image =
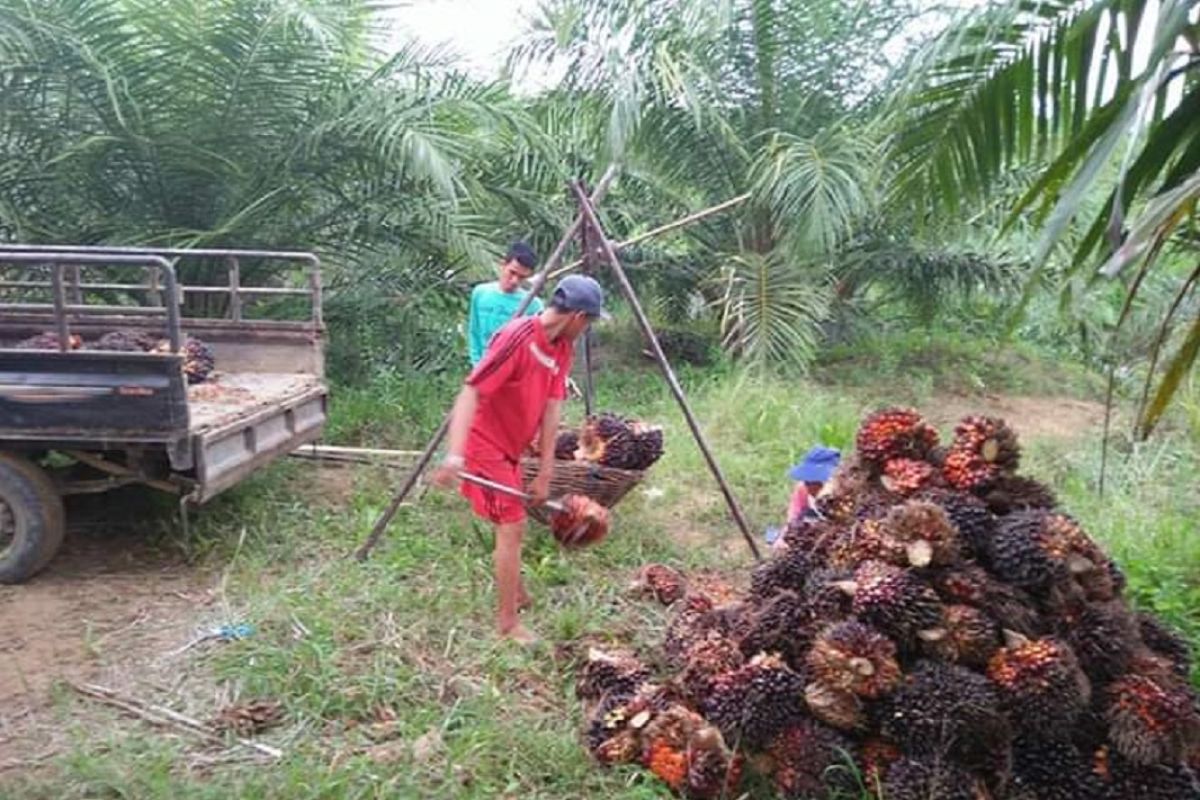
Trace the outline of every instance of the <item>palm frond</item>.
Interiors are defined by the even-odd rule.
[[[831,291],[811,272],[774,254],[763,255],[748,253],[730,258],[720,270],[717,280],[720,292],[718,306],[723,345],[735,355],[752,364],[763,366],[784,366],[803,369],[815,355],[819,334],[819,326],[828,314]]]

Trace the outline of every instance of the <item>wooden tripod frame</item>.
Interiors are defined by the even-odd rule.
[[[589,198],[580,181],[574,181],[571,187],[579,205],[579,213],[546,262],[533,279],[531,289],[513,314],[514,318],[522,315],[534,297],[540,293],[548,279],[582,265],[589,271],[596,266],[596,248],[601,253],[631,308],[670,389],[681,408],[693,437],[722,493],[731,514],[756,560],[762,559],[742,510],[710,449],[680,385],[617,255],[618,250],[659,234],[681,227],[743,202],[750,195],[743,195],[620,243],[610,242],[599,220],[595,206],[603,197],[616,174],[615,165],[610,165]],[[448,431],[450,417],[448,413],[398,492],[378,520],[367,538],[354,554],[359,561],[365,560],[414,486]],[[578,236],[583,247],[581,259],[558,270],[567,247]],[[586,400],[590,414],[592,399],[592,383],[590,345],[585,339]]]

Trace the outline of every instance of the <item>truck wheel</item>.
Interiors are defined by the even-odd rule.
[[[40,468],[28,460],[7,453],[0,453],[0,583],[19,583],[34,575],[48,564],[60,547],[65,531],[65,513],[61,497],[48,475]]]

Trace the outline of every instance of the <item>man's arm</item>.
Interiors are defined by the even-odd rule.
[[[530,489],[534,502],[540,503],[548,499],[550,483],[553,474],[554,464],[555,448],[561,412],[561,400],[552,399],[547,401],[542,419],[539,438],[540,448],[538,473]]]
[[[448,444],[445,458],[434,474],[433,479],[436,484],[449,487],[456,486],[459,480],[456,473],[464,467],[464,455],[466,442],[478,402],[478,391],[474,386],[464,385],[455,401],[451,414],[451,419],[448,431]]]

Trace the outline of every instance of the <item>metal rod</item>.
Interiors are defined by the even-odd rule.
[[[311,296],[311,289],[280,287],[269,287],[239,286],[237,291],[241,295],[270,295]],[[100,283],[94,284],[82,284],[79,289],[96,291],[150,291],[146,284]],[[185,294],[191,293],[204,294],[227,294],[231,292],[232,286],[185,285],[180,285],[180,291]],[[0,281],[0,288],[32,288],[47,289],[52,288],[52,282],[34,281]],[[157,286],[151,290],[157,291]]]
[[[738,503],[710,449],[680,385],[641,306],[636,294],[626,275],[612,244],[607,238],[592,204],[579,184],[575,183],[572,187],[579,202],[580,208],[592,229],[592,235],[599,243],[635,317],[668,384],[711,471],[723,494],[732,515],[756,560],[761,560],[761,556],[752,536],[747,522]]]
[[[137,471],[124,466],[110,462],[97,455],[85,451],[73,450],[65,450],[66,454],[79,461],[100,471],[152,487],[168,493],[177,494],[181,492],[182,487],[169,481],[152,478],[144,475]]]
[[[233,256],[247,258],[263,258],[281,260],[305,261],[316,264],[319,260],[315,254],[305,251],[277,251],[271,250],[206,248],[166,248],[119,246],[55,244],[43,245],[31,245],[19,244],[0,244],[0,252],[56,253],[140,256],[199,257],[220,257]]]
[[[240,265],[236,256],[227,256],[230,303],[230,313],[232,321],[242,321],[242,305],[240,289]]]
[[[646,240],[662,234],[685,226],[718,213],[743,202],[751,197],[751,193],[746,193],[714,206],[707,208],[645,232],[626,240],[612,244],[613,248],[618,251],[640,243]],[[550,278],[556,278],[582,265],[585,260],[581,258],[562,267],[550,274]]]
[[[312,261],[312,266],[310,272],[310,284],[312,292],[312,323],[318,328],[323,327],[323,290],[319,258],[314,255]]]
[[[96,314],[158,316],[164,314],[164,309],[160,306],[148,307],[142,306],[75,305],[71,304],[63,304],[61,311],[69,315],[88,314]],[[0,311],[27,312],[47,311],[58,312],[58,306],[54,304],[2,303],[0,307]]]
[[[83,298],[81,288],[81,271],[79,265],[71,265],[70,270],[71,300],[74,304],[83,304]]]
[[[381,538],[387,527],[425,469],[448,432],[452,413],[447,413],[399,490],[376,522],[369,536],[355,552],[355,559],[364,561]],[[522,317],[534,297],[540,293],[546,282],[546,275],[557,266],[583,222],[583,215],[577,215],[574,221],[534,279],[528,292],[514,312],[512,318]],[[617,166],[613,163],[606,170],[593,192],[593,197],[599,202],[604,196],[617,173]]]
[[[69,327],[65,311],[66,303],[64,292],[62,271],[65,267],[59,263],[53,263],[51,267],[52,273],[54,314],[57,332],[59,340],[58,345],[59,352],[65,352],[69,350]]]
[[[464,471],[457,472],[459,478],[528,502],[532,502],[532,497],[528,494],[513,488]],[[565,510],[561,504],[555,501],[547,500],[541,504],[552,510],[561,512]]]

